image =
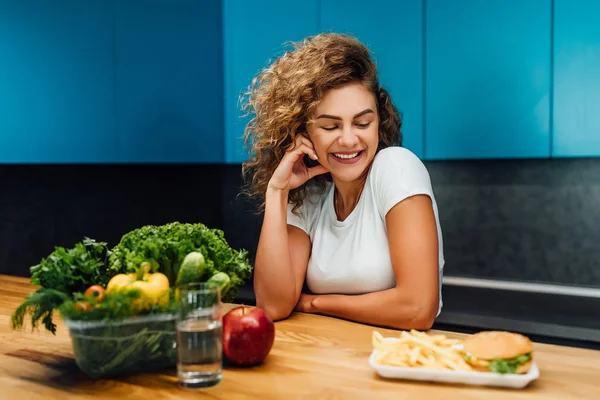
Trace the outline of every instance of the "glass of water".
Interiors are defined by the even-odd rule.
[[[218,284],[204,283],[196,283],[178,287],[177,291],[179,306],[176,324],[178,356],[177,368],[179,384],[187,388],[197,388],[214,386],[222,380],[222,337],[221,294]]]

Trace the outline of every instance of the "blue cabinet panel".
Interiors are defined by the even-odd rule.
[[[408,148],[420,157],[423,156],[423,8],[422,0],[374,0],[369,3],[369,9],[385,10],[385,12],[371,13],[365,12],[365,2],[358,0],[322,0],[321,11],[322,30],[352,34],[368,46],[374,55],[379,71],[381,84],[387,88],[403,117],[403,146]]]
[[[112,2],[65,0],[58,2],[39,0],[16,1],[0,0],[0,161],[9,163],[110,162],[115,160],[115,138],[113,130],[113,91],[112,46],[113,42],[112,21]]]
[[[558,157],[579,156],[600,156],[600,3],[596,0],[555,0],[554,53],[554,120],[553,155]]]
[[[239,0],[224,0],[223,5],[225,80],[224,104],[226,141],[225,146],[225,158],[227,163],[239,163],[246,160],[247,156],[242,139],[246,118],[241,118],[242,114],[238,98],[249,86],[253,77],[265,66],[269,60],[282,53],[285,42],[302,40],[305,36],[317,33],[318,9],[318,0],[295,1],[257,0],[250,2]]]
[[[427,0],[426,5],[426,133],[425,155],[427,159],[542,157],[550,157],[550,141],[549,124],[550,118],[551,0],[525,0],[517,1],[495,0]]]
[[[120,162],[222,162],[224,158],[224,146],[222,102],[222,60],[221,5],[220,1],[203,2],[195,0],[142,0],[117,1],[115,27],[115,103],[116,125]]]

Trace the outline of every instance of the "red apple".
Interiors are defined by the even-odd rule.
[[[231,310],[223,316],[223,352],[228,361],[235,365],[244,366],[256,365],[264,361],[269,353],[273,345],[275,336],[275,327],[273,322],[263,310],[256,307],[240,306]]]

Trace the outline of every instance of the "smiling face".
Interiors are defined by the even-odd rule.
[[[374,157],[379,143],[379,121],[375,96],[362,83],[351,83],[341,87],[328,90],[314,111],[314,122],[308,126],[309,136],[314,145],[320,163],[328,169],[335,180],[350,182],[361,179]]]

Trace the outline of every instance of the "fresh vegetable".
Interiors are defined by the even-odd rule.
[[[218,285],[220,289],[221,297],[226,296],[226,294],[228,290],[231,283],[231,281],[229,277],[226,273],[222,272],[218,272],[208,279],[207,283],[214,283]]]
[[[489,363],[488,368],[490,371],[502,374],[511,373],[515,373],[519,366],[531,360],[531,353],[520,356],[512,359],[497,359],[493,360]]]
[[[175,222],[159,226],[147,225],[132,231],[124,235],[119,244],[112,249],[109,262],[112,269],[119,270],[135,271],[142,262],[150,262],[153,272],[160,272],[166,275],[172,287],[176,286],[179,271],[186,256],[193,252],[199,252],[204,256],[203,277],[209,277],[218,272],[225,272],[229,277],[231,282],[227,294],[223,297],[223,301],[228,302],[232,301],[237,295],[239,287],[251,276],[252,268],[248,261],[246,250],[237,251],[231,248],[225,239],[222,231],[217,229],[211,229],[200,223],[193,224]]]
[[[57,327],[53,321],[53,311],[57,309],[67,300],[73,298],[75,293],[82,292],[91,285],[98,284],[103,285],[108,281],[109,275],[118,272],[114,267],[108,266],[108,259],[111,253],[106,244],[86,237],[72,248],[57,247],[37,265],[30,268],[32,284],[39,286],[38,290],[30,294],[20,306],[16,309],[11,318],[11,327],[16,330],[23,326],[26,315],[30,315],[32,328],[36,329],[41,321],[48,331],[55,333]]]
[[[47,289],[53,289],[71,295],[76,292],[82,292],[91,285],[96,284],[104,286],[109,278],[110,272],[107,261],[111,253],[106,244],[86,237],[82,242],[76,243],[74,247],[70,249],[58,247],[48,256],[42,259],[40,263],[30,268],[31,278],[32,283]]]
[[[125,323],[113,321],[93,321],[89,322],[69,319],[66,323],[70,330],[73,346],[74,357],[79,368],[92,378],[99,378],[118,377],[139,372],[145,372],[167,368],[174,368],[177,361],[177,354],[175,336],[175,316],[167,314],[158,314],[131,318]]]
[[[70,296],[63,292],[53,289],[40,288],[39,290],[30,294],[25,300],[14,312],[11,318],[11,329],[17,329],[23,326],[26,314],[31,316],[31,321],[32,329],[36,329],[41,321],[47,330],[55,334],[56,330],[56,326],[53,321],[53,311],[61,306],[64,302],[68,300]]]
[[[59,309],[61,317],[66,320],[79,321],[93,321],[118,322],[130,317],[135,317],[168,312],[174,304],[170,303],[166,305],[154,304],[147,308],[140,307],[143,300],[141,291],[138,288],[125,291],[111,292],[107,291],[102,302],[95,302],[95,298],[89,298],[82,294],[76,294],[74,298],[66,301],[61,305]]]
[[[176,297],[170,295],[178,283],[202,282],[207,280],[218,281],[222,289],[224,303],[231,301],[237,296],[238,288],[251,276],[252,268],[249,263],[246,250],[235,250],[230,247],[221,230],[211,229],[200,223],[193,224],[174,222],[159,226],[148,225],[126,233],[117,245],[110,250],[106,243],[86,238],[69,249],[57,247],[37,265],[31,267],[31,282],[40,288],[29,296],[15,311],[11,319],[12,329],[23,327],[26,315],[31,315],[32,328],[36,328],[41,322],[49,332],[55,333],[56,327],[52,319],[54,311],[60,310],[63,317],[73,321],[114,320],[135,316],[171,312]],[[126,293],[115,293],[114,289],[128,287]]]
[[[161,273],[157,272],[155,273],[149,273],[145,275],[143,280],[135,280],[130,286],[134,289],[139,289],[146,304],[150,306],[157,304],[165,307],[169,301],[169,282],[166,276]]]
[[[95,297],[96,301],[101,303],[105,296],[105,291],[103,287],[99,285],[92,285],[85,291],[84,295],[87,297]]]
[[[139,276],[139,273],[121,274],[115,276],[108,282],[107,289],[107,293],[115,293],[133,291],[139,291],[139,297],[135,302],[134,309],[140,311],[149,309],[155,305],[163,306],[167,306],[169,302],[169,282],[167,278],[164,274],[158,272],[154,273],[143,271],[143,276]],[[143,270],[144,266],[140,267]]]
[[[176,362],[175,321],[173,302],[167,306],[155,305],[140,316],[136,301],[140,300],[141,292],[138,288],[124,291],[106,292],[104,300],[87,309],[80,309],[77,305],[81,303],[87,304],[95,302],[95,298],[89,298],[82,294],[76,294],[74,300],[67,300],[59,309],[70,331],[75,359],[79,367],[90,376],[97,378],[126,375],[140,371],[147,371],[164,368],[173,368]]]
[[[79,311],[84,311],[86,312],[92,309],[92,307],[90,303],[84,301],[80,301],[75,304],[75,308]]]
[[[186,255],[179,269],[176,282],[176,286],[188,284],[194,282],[199,282],[203,281],[207,272],[205,259],[201,252],[193,251]]]

